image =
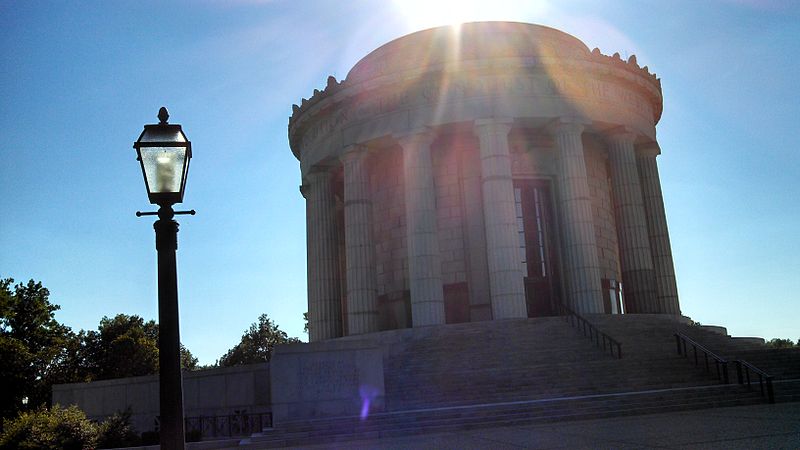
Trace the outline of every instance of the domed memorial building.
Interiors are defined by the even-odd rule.
[[[545,26],[503,22],[483,22],[424,30],[387,43],[360,60],[341,82],[329,77],[326,87],[294,107],[289,123],[290,146],[300,163],[307,216],[309,331],[311,342],[405,327],[556,315],[563,305],[579,313],[639,313],[680,315],[680,310],[656,158],[660,153],[655,128],[663,111],[660,80],[631,56],[627,61],[592,50],[573,36]]]

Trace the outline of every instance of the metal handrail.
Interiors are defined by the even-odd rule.
[[[698,349],[703,353],[705,361],[706,372],[710,371],[708,359],[710,355],[714,359],[716,367],[718,379],[724,384],[729,384],[728,365],[728,361],[713,352],[682,333],[674,333],[676,340],[678,354],[688,358],[687,345],[687,341],[692,345],[694,356],[695,366],[699,365]],[[760,394],[771,404],[775,403],[774,397],[773,382],[774,377],[746,361],[740,360],[732,360],[736,365],[738,384],[742,385],[747,384],[748,389],[751,389],[751,382],[750,371],[759,376],[759,380]]]
[[[743,360],[735,360],[737,372],[738,384],[745,384],[745,376],[748,389],[751,389],[750,371],[754,372],[759,378],[760,395],[767,398],[768,403],[773,404],[775,403],[773,387],[773,377],[762,370]],[[743,366],[745,368],[743,377]]]
[[[714,360],[718,380],[723,384],[729,384],[728,365],[728,361],[721,357],[684,334],[676,331],[674,335],[676,339],[677,350],[678,354],[688,358],[687,346],[687,342],[692,345],[693,350],[695,366],[699,366],[698,349],[701,351],[704,357],[706,372],[710,372],[709,356]]]
[[[599,330],[589,321],[563,304],[558,302],[557,306],[560,314],[568,320],[572,326],[580,329],[584,336],[589,337],[591,341],[595,342],[598,348],[602,347],[603,351],[608,351],[612,355],[622,360],[621,346],[620,342],[603,332]]]
[[[184,419],[185,425],[185,429],[187,432],[199,432],[202,438],[211,438],[230,437],[247,436],[263,430],[263,428],[272,426],[272,415],[269,411],[264,413],[239,413],[228,415],[188,417]]]

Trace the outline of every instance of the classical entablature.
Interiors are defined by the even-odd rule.
[[[340,83],[330,76],[325,88],[294,106],[289,123],[290,146],[300,162],[308,211],[310,337],[314,340],[408,326],[553,314],[560,303],[582,312],[619,312],[623,305],[616,299],[620,279],[624,287],[625,312],[680,313],[655,157],[659,152],[655,127],[662,113],[661,81],[630,57],[627,61],[590,50],[579,40],[555,29],[522,23],[484,22],[421,31],[387,43],[360,60]]]

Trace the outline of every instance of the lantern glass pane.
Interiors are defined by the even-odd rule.
[[[141,153],[142,163],[149,188],[151,193],[166,193],[170,192],[175,193],[180,192],[186,153],[186,147],[141,147]]]

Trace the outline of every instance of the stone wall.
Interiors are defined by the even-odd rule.
[[[619,270],[618,244],[610,186],[605,153],[600,144],[590,141],[585,141],[585,149],[588,183],[592,198],[592,210],[596,241],[598,250],[598,259],[602,278],[621,281]]]
[[[384,148],[372,159],[370,169],[370,184],[372,197],[373,237],[375,248],[375,262],[380,321],[381,330],[411,327],[408,293],[406,232],[402,152],[399,147]]]
[[[295,343],[276,346],[271,362],[271,382],[273,422],[277,426],[290,420],[310,419],[337,416],[359,416],[363,418],[372,413],[384,411],[385,405],[383,356],[381,347],[369,339],[338,339],[309,343]]]
[[[432,155],[436,194],[437,221],[446,323],[470,322],[470,294],[467,282],[467,261],[464,216],[464,200],[462,195],[460,162],[464,148],[459,143],[446,137],[437,141]]]
[[[442,266],[442,275],[443,285],[467,282],[464,242],[462,199],[460,185],[459,162],[459,148],[446,142],[436,147],[432,155],[435,178],[437,219],[439,243]]]
[[[184,417],[214,416],[231,415],[237,411],[251,413],[271,412],[271,403],[269,383],[269,364],[258,364],[187,372],[183,372],[184,406]],[[139,432],[153,430],[159,413],[159,384],[157,375],[98,381],[89,383],[72,383],[53,386],[53,403],[65,406],[74,404],[83,410],[90,419],[99,420],[130,407],[132,412],[132,424]]]

